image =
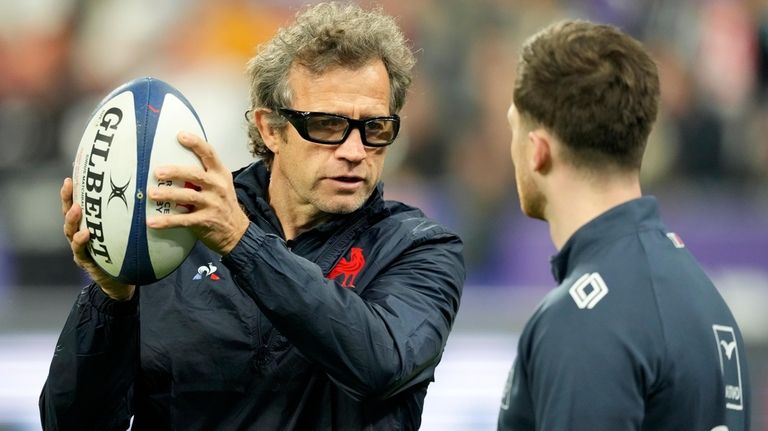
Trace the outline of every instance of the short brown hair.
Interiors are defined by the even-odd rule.
[[[580,167],[595,168],[609,163],[623,169],[639,169],[647,140],[658,111],[659,83],[656,65],[641,44],[615,27],[575,20],[560,22],[549,26],[533,36],[524,44],[520,57],[514,91],[514,103],[521,117],[554,133],[566,148],[566,156],[570,162]]]
[[[290,106],[292,96],[288,84],[288,76],[292,67],[298,64],[315,74],[321,74],[331,68],[340,66],[351,68],[361,67],[373,60],[381,59],[387,69],[390,82],[390,113],[399,113],[405,103],[406,93],[412,81],[412,70],[415,59],[403,34],[392,17],[384,14],[380,9],[367,11],[355,5],[330,2],[306,7],[297,14],[295,23],[289,27],[281,28],[273,38],[260,48],[258,53],[249,61],[247,70],[250,80],[250,97],[251,109],[266,108],[273,111],[269,119],[272,127],[283,127],[288,123],[274,112],[277,108]],[[251,152],[271,166],[274,155],[266,146],[257,128],[250,120],[248,128]]]

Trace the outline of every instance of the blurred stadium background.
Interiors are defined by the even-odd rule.
[[[749,346],[755,430],[768,430],[768,61],[768,0],[417,0],[382,0],[378,4],[398,18],[418,52],[417,77],[404,113],[403,137],[391,148],[385,180],[388,196],[422,206],[428,214],[454,228],[464,236],[469,275],[459,319],[426,402],[424,430],[493,430],[502,387],[514,357],[517,334],[541,297],[553,286],[547,262],[553,251],[545,224],[527,219],[520,214],[513,180],[506,118],[518,49],[524,38],[546,24],[563,17],[579,17],[615,24],[647,43],[659,63],[663,87],[661,117],[651,139],[645,163],[644,192],[658,196],[667,221],[701,260],[735,313]],[[304,2],[296,0],[1,0],[0,5],[0,337],[0,430],[39,430],[36,402],[58,334],[84,278],[73,264],[63,235],[58,192],[63,177],[70,174],[72,160],[86,119],[101,98],[120,83],[149,74],[173,83],[197,107],[210,139],[233,170],[249,162],[242,113],[248,106],[244,64],[256,45],[272,35]]]

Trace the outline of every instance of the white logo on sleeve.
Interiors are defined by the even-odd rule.
[[[740,366],[739,353],[734,329],[730,326],[720,325],[716,324],[712,326],[714,333],[725,389],[725,396],[726,408],[733,410],[743,410],[742,387],[742,382]]]
[[[720,343],[728,359],[730,360],[734,350],[736,347],[736,342],[732,341],[729,343],[724,340],[721,340]]]
[[[598,272],[583,274],[569,289],[569,293],[575,302],[579,309],[592,309],[602,298],[606,296],[609,290]]]

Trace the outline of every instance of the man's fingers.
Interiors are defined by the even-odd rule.
[[[224,167],[212,146],[200,137],[191,133],[182,131],[177,136],[178,141],[184,146],[194,152],[200,160],[206,170],[214,169],[215,171]]]
[[[65,214],[64,221],[64,233],[68,240],[72,241],[72,239],[75,234],[79,229],[81,214],[81,210],[80,205],[76,204],[71,206]]]
[[[157,168],[154,173],[158,180],[183,180],[201,186],[207,185],[207,174],[202,168],[194,166],[174,165],[164,165]]]
[[[75,232],[72,237],[73,248],[84,249],[86,248],[90,235],[88,230],[85,228]]]
[[[71,247],[75,261],[78,265],[82,266],[92,260],[88,251],[87,246],[90,235],[88,230],[85,228],[75,232],[72,236]]]
[[[154,229],[162,229],[174,227],[187,227],[195,225],[199,219],[191,214],[163,214],[165,215],[149,217],[146,222],[147,227]]]
[[[62,214],[66,215],[72,205],[73,199],[72,195],[73,193],[73,186],[71,178],[66,177],[64,181],[60,190],[60,194],[62,206]]]
[[[198,206],[202,206],[204,200],[201,193],[195,189],[175,187],[152,187],[149,191],[149,197],[153,200],[162,202],[169,201],[176,204]]]

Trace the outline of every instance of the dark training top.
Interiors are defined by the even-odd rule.
[[[154,284],[138,287],[132,301],[118,302],[110,299],[94,284],[82,291],[60,336],[40,402],[42,424],[45,430],[125,430],[133,416],[132,430],[416,430],[420,424],[424,398],[457,313],[465,275],[461,239],[442,226],[426,218],[420,210],[392,201],[384,201],[380,185],[361,209],[300,234],[294,241],[283,241],[281,225],[266,200],[269,173],[260,162],[235,174],[235,189],[252,223],[232,253],[221,259],[199,242],[185,262],[170,276]]]
[[[570,430],[575,431],[670,430],[725,431],[749,430],[750,404],[746,352],[738,326],[721,296],[676,234],[669,232],[660,219],[655,198],[643,197],[613,208],[582,227],[572,236],[552,262],[553,273],[559,286],[547,295],[525,327],[520,338],[517,358],[503,395],[498,430]]]

